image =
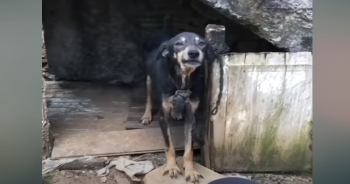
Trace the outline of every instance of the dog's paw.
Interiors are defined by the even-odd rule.
[[[150,124],[152,120],[152,116],[144,116],[140,119],[140,123],[144,125],[146,125]]]
[[[186,168],[185,166],[185,179],[187,183],[188,181],[195,184],[198,183],[199,183],[199,178],[203,178],[203,176],[198,173],[193,167],[188,167]]]
[[[172,111],[171,114],[172,118],[176,120],[181,120],[182,118],[182,114],[177,114]]]
[[[176,163],[172,164],[167,164],[165,169],[163,173],[163,176],[167,174],[170,174],[168,175],[172,178],[177,178],[178,175],[182,175],[181,171],[180,170],[176,164]]]

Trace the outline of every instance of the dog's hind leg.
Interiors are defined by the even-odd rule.
[[[160,118],[159,122],[165,143],[166,149],[165,148],[166,157],[166,161],[167,161],[165,170],[164,171],[163,175],[169,174],[171,178],[177,178],[177,176],[182,173],[176,163],[176,157],[175,150],[173,146],[171,137],[170,128],[168,123],[170,118],[171,104],[168,100],[169,99],[163,97],[162,108],[160,112]]]
[[[147,75],[146,89],[147,89],[146,105],[144,114],[141,118],[140,122],[144,125],[148,125],[152,120],[152,83],[151,79],[149,75]]]
[[[190,100],[190,103],[187,103],[186,106],[185,127],[184,126],[185,134],[185,150],[183,158],[184,163],[185,177],[186,181],[189,181],[193,183],[198,183],[199,177],[204,178],[194,169],[193,156],[193,146],[192,133],[195,126],[196,121],[194,116],[199,104],[199,99],[194,99],[196,100]]]

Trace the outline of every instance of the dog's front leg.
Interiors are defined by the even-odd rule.
[[[159,122],[165,143],[166,149],[165,148],[166,157],[166,161],[167,161],[165,170],[164,171],[163,175],[169,174],[171,178],[177,178],[178,174],[182,174],[176,163],[176,159],[175,150],[173,146],[170,132],[169,123],[170,115],[172,106],[168,96],[164,95],[163,94],[162,103],[162,108],[160,112],[160,118]]]
[[[194,169],[193,156],[193,145],[192,134],[193,130],[195,127],[195,113],[198,107],[199,102],[198,99],[194,99],[196,100],[190,100],[190,102],[186,104],[186,108],[185,125],[184,129],[185,131],[185,150],[183,158],[184,163],[185,177],[186,181],[189,181],[193,183],[198,183],[199,177],[204,178]]]

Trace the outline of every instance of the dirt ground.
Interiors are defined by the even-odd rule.
[[[97,184],[101,183],[110,184],[138,184],[138,182],[133,182],[129,179],[127,175],[112,168],[109,173],[107,177],[100,177],[96,175],[96,171],[90,170],[66,171],[55,171],[45,176],[46,184]],[[312,177],[313,176],[304,174],[302,175],[293,175],[271,174],[258,174],[226,173],[222,173],[223,175],[241,177],[249,179],[261,184],[313,184]],[[137,161],[141,161],[146,160],[152,161],[155,168],[162,166],[165,162],[165,157],[164,153],[159,153],[155,154],[148,154],[136,156],[132,156],[130,159]],[[197,163],[199,161],[199,157],[195,157],[194,159]],[[142,179],[142,176],[136,176],[141,179]]]
[[[96,176],[96,172],[92,170],[67,171],[55,171],[52,173],[50,173],[50,176],[47,182],[47,184],[96,184],[100,183],[111,184],[133,184],[125,174],[121,172],[118,172],[114,169],[112,169],[108,175],[109,176],[103,177]]]

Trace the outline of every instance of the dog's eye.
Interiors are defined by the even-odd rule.
[[[204,46],[205,44],[205,42],[201,41],[198,43],[200,46]]]
[[[176,42],[175,44],[176,46],[180,46],[184,44],[181,42]]]

